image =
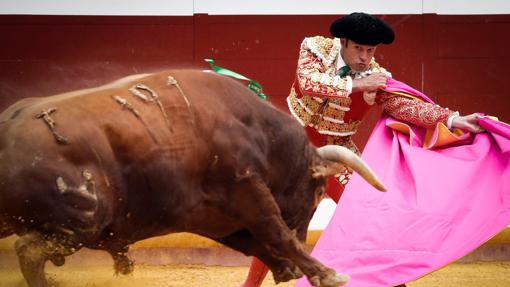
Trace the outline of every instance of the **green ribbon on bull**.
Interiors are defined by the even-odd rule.
[[[228,76],[238,79],[247,81],[249,82],[247,86],[248,88],[254,92],[261,98],[266,101],[267,96],[263,93],[263,89],[262,86],[258,83],[244,76],[230,70],[215,65],[214,60],[210,59],[203,59],[210,65],[211,69],[217,73]]]

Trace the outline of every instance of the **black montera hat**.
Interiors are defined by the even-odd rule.
[[[331,24],[330,31],[331,35],[338,38],[347,38],[359,44],[375,46],[381,43],[385,44],[389,44],[393,42],[395,37],[394,33],[391,27],[383,21],[369,14],[357,12],[358,13],[353,13],[336,20]]]

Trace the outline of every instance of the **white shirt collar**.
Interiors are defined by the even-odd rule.
[[[337,75],[341,68],[344,68],[342,67],[346,66],[346,64],[343,59],[341,55],[341,52],[343,47],[341,44],[337,57],[336,71]]]

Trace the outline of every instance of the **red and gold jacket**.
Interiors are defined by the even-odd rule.
[[[304,126],[311,126],[320,134],[336,137],[348,137],[350,142],[350,136],[356,133],[358,127],[371,105],[364,100],[363,93],[348,93],[348,78],[338,76],[336,61],[339,56],[341,47],[340,40],[317,36],[304,39],[301,46],[295,80],[292,86],[287,102],[292,115]],[[403,96],[378,91],[375,102],[382,107],[383,111],[395,118],[404,121],[426,128],[433,127],[441,121],[446,124],[448,117],[454,113],[446,108]],[[362,73],[350,73],[351,78],[361,78],[375,72],[389,73],[372,59],[368,70]]]

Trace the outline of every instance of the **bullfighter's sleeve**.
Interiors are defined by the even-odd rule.
[[[325,67],[319,58],[313,55],[312,52],[306,49],[301,49],[299,57],[296,77],[301,91],[304,95],[323,97],[348,97],[349,93],[347,89],[347,84],[348,80],[346,78],[342,78],[338,76],[332,76],[325,72]]]
[[[455,113],[455,112],[437,105],[397,95],[386,93],[382,93],[376,97],[376,101],[382,108],[384,112],[397,119],[403,121],[425,128],[434,128],[438,122],[447,125],[447,121],[450,116]]]

